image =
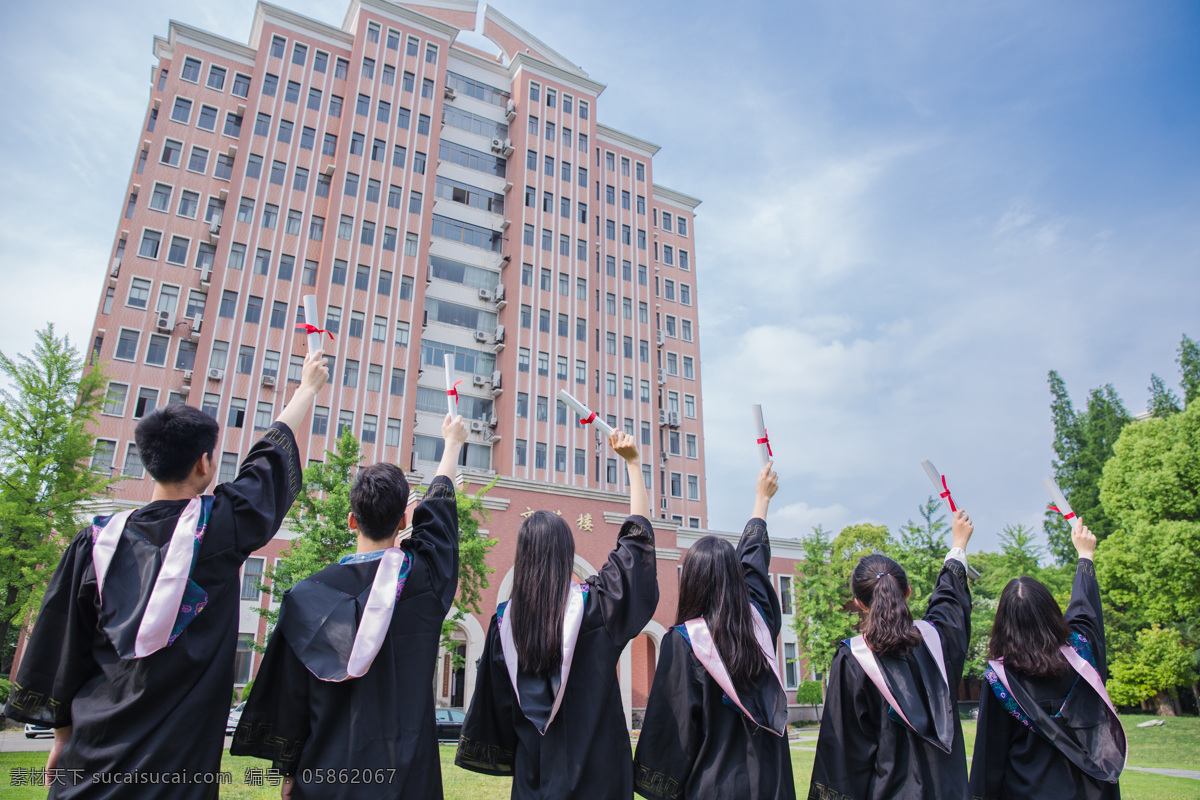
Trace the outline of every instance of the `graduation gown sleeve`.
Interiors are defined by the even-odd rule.
[[[214,491],[215,505],[222,511],[213,521],[218,525],[229,526],[235,550],[242,561],[269,541],[279,529],[303,485],[300,459],[293,432],[284,424],[277,421],[270,426],[259,440],[254,443],[243,462],[235,479],[218,485]],[[226,516],[226,508],[233,513]]]
[[[658,602],[658,589],[653,527],[647,518],[631,515],[624,522],[618,535],[617,545],[598,574],[589,579],[590,584],[610,638],[622,646],[640,633],[653,614]]]
[[[1107,681],[1108,677],[1102,605],[1099,587],[1096,579],[1094,563],[1091,559],[1079,558],[1073,582],[1071,600],[1064,616],[1071,630],[1084,636],[1090,645],[1095,662],[1095,666],[1102,679]]]
[[[258,671],[258,676],[242,714],[230,751],[231,755],[252,756],[270,761],[273,768],[288,776],[295,775],[304,744],[310,733],[309,673],[292,649],[283,633],[282,616],[286,611],[286,597],[280,620],[269,639],[264,657]]]
[[[422,500],[412,514],[412,535],[399,544],[404,550],[419,557],[428,567],[432,588],[448,610],[457,589],[459,552],[458,541],[458,518],[455,489],[451,480],[444,476],[436,476]]]
[[[774,589],[769,575],[771,550],[766,521],[760,518],[753,518],[747,522],[737,548],[737,554],[741,563],[748,591],[751,599],[758,607],[762,613],[773,640],[777,640],[782,626],[782,615],[780,601]]]
[[[695,678],[686,644],[677,631],[671,630],[663,639],[653,684],[641,730],[653,734],[639,738],[635,758],[635,788],[637,793],[652,800],[677,800],[682,794],[692,773],[705,732],[703,702],[703,687]]]
[[[91,600],[94,595],[94,573],[87,569],[91,591],[84,589],[85,571],[92,561],[91,526],[80,532],[67,547],[46,588],[37,621],[29,637],[24,655],[14,680],[5,710],[5,716],[18,721],[57,728],[71,725],[71,702],[78,690],[97,670],[92,654],[91,634],[97,623],[95,610]]]
[[[965,566],[955,558],[948,558],[939,574],[924,617],[925,621],[932,623],[940,635],[948,678],[954,691],[964,669],[970,637],[970,617],[972,605]]]

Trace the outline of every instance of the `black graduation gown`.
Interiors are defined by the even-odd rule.
[[[93,528],[86,528],[71,541],[49,583],[5,712],[12,719],[55,727],[74,726],[58,762],[63,782],[51,787],[50,798],[216,798],[216,783],[171,783],[172,777],[132,785],[93,782],[93,773],[216,773],[219,769],[230,698],[233,690],[240,593],[239,569],[248,556],[273,538],[302,485],[301,465],[292,431],[276,421],[252,447],[235,479],[215,487],[212,509],[190,578],[207,593],[207,604],[172,644],[141,659],[121,659],[102,627],[92,554]],[[131,514],[114,555],[105,584],[105,614],[136,617],[123,605],[145,603],[153,583],[141,577],[157,575],[158,546],[164,550],[188,501],[154,501]],[[140,592],[120,591],[134,585],[140,586]]]
[[[1007,673],[1012,694],[1031,721],[1045,736],[1029,729],[1008,712],[986,682],[981,690],[980,712],[970,779],[971,797],[986,800],[1006,798],[1052,798],[1056,800],[1119,800],[1119,783],[1100,779],[1082,769],[1076,762],[1086,763],[1095,771],[1096,761],[1110,765],[1123,763],[1120,751],[1107,733],[1104,700],[1072,670],[1064,676],[1032,677],[1010,669]],[[1065,616],[1071,632],[1084,636],[1090,646],[1097,670],[1107,680],[1106,656],[1101,599],[1092,560],[1080,559],[1075,573],[1071,600]]]
[[[761,674],[753,690],[737,694],[759,725],[747,719],[740,709],[723,699],[724,692],[699,661],[679,628],[672,628],[664,637],[634,761],[635,791],[651,800],[675,800],[679,798],[755,798],[759,800],[791,800],[796,797],[789,745],[786,735],[787,699],[776,674]],[[753,517],[746,525],[737,549],[751,598],[762,614],[775,643],[782,625],[781,607],[768,575],[771,549],[765,520]],[[779,737],[762,727],[784,731]]]
[[[442,798],[442,789],[432,686],[442,623],[454,599],[458,581],[458,522],[454,486],[447,477],[437,476],[413,516],[413,534],[398,544],[412,560],[402,592],[396,602],[387,635],[367,674],[336,683],[316,677],[344,677],[354,637],[381,560],[332,565],[299,583],[283,595],[279,621],[272,634],[253,689],[242,714],[230,753],[267,759],[284,774],[297,776],[292,800],[307,798]]]
[[[934,625],[939,633],[950,691],[948,699],[943,691],[929,692],[926,687],[939,687],[944,681],[927,647],[922,643],[905,658],[877,657],[888,686],[915,728],[908,728],[891,710],[852,654],[847,643],[842,644],[833,658],[809,793],[810,800],[957,800],[967,795],[967,770],[964,741],[955,702],[968,648],[971,604],[966,572],[961,562],[950,558],[940,572],[924,619]],[[948,753],[931,741],[939,739],[939,729],[951,743]]]
[[[642,631],[657,607],[658,593],[653,527],[645,517],[629,516],[619,531],[617,545],[598,574],[588,578],[589,591],[572,663],[560,709],[542,736],[518,706],[502,651],[496,616],[492,617],[477,674],[475,691],[464,724],[455,764],[466,769],[486,774],[514,777],[511,796],[523,800],[566,800],[570,798],[631,798],[633,789],[632,759],[617,673],[618,660],[627,644]],[[521,672],[518,679],[538,680]]]

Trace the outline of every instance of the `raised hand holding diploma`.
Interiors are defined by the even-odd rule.
[[[560,389],[557,398],[573,409],[580,418],[579,425],[591,424],[605,436],[611,438],[615,430],[610,426],[594,412],[575,398],[564,389]]]
[[[459,397],[457,389],[457,385],[463,381],[455,381],[454,376],[454,358],[453,354],[448,353],[444,355],[444,365],[446,376],[448,411],[451,417],[458,416],[458,401]]]
[[[765,425],[761,404],[753,404],[752,411],[756,428],[756,442],[759,448],[761,465],[765,467],[773,461],[773,454]]]
[[[772,470],[773,462],[767,462],[760,471],[757,478],[755,502],[752,517],[761,519],[765,521],[771,498],[775,495],[779,488],[778,477],[777,473]]]
[[[305,322],[296,324],[296,329],[305,331],[307,335],[307,342],[309,353],[314,353],[322,349],[322,341],[321,334],[327,334],[332,341],[333,334],[321,328],[315,295],[307,295],[302,297],[303,306],[305,313]]]
[[[608,440],[611,447],[626,463],[629,481],[630,497],[630,515],[642,516],[649,520],[651,516],[649,499],[641,467],[640,452],[634,437],[621,431],[610,430]],[[560,392],[560,397],[566,392]]]
[[[1062,515],[1065,521],[1075,529],[1081,526],[1081,522],[1073,511],[1059,488],[1053,478],[1047,477],[1043,479],[1043,484],[1054,503],[1049,507]]]
[[[921,461],[921,465],[938,491],[941,498],[947,500],[952,513],[957,512],[957,509],[947,485],[945,476],[938,472],[937,470],[929,459]]]

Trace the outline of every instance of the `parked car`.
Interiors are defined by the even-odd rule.
[[[465,718],[465,712],[455,709],[435,708],[437,736],[439,741],[449,741],[456,742],[460,739],[463,722]]]
[[[24,734],[26,738],[33,739],[41,737],[53,737],[54,733],[52,728],[44,726],[29,724],[24,725]]]
[[[240,720],[246,702],[244,701],[233,708],[230,712],[227,719],[226,732],[226,736],[232,736]]]

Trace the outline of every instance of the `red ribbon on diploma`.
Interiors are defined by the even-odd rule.
[[[333,334],[328,331],[307,323],[298,323],[294,326],[298,330],[302,330],[307,334],[311,334],[315,333],[320,334],[328,334],[330,339],[333,340],[334,338]]]
[[[942,486],[944,490],[940,495],[941,498],[946,499],[949,503],[952,513],[957,511],[955,504],[951,496],[951,494],[948,488],[946,478],[942,474],[941,479]]]
[[[449,396],[454,396],[456,404],[459,400],[459,394],[456,387],[464,381],[459,380],[454,383],[454,385],[445,393]]]
[[[767,448],[768,452],[768,456],[773,458],[773,454],[767,433],[767,431],[764,427],[764,437],[756,440],[756,444],[765,444]]]
[[[593,422],[596,418],[596,412],[593,411],[587,418],[579,418],[579,425],[585,426]]]
[[[1070,520],[1076,516],[1073,511],[1062,515],[1065,520]],[[1050,505],[1049,508],[1054,511],[1061,514],[1063,513],[1058,507],[1054,505]]]

